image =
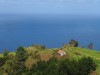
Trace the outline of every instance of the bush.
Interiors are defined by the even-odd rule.
[[[78,61],[79,69],[80,72],[78,73],[81,75],[87,75],[96,70],[96,65],[92,58],[88,57],[86,57],[88,58],[84,57]]]
[[[61,62],[59,70],[60,73],[58,74],[63,75],[78,75],[78,68],[76,67],[78,62],[75,60],[63,60],[65,61]]]
[[[27,75],[87,75],[91,73],[91,72],[96,70],[96,66],[92,58],[88,57],[84,57],[79,60],[78,61],[74,59],[59,60],[55,59],[57,58],[52,58],[48,61],[47,62],[45,61],[38,61],[37,64],[34,64],[31,69],[31,70],[27,72]]]
[[[79,44],[78,41],[72,39],[71,41],[70,39],[69,45],[72,47],[78,47]]]
[[[7,60],[3,57],[0,57],[0,67],[4,65],[6,61]]]
[[[38,45],[32,44],[32,48],[33,47],[37,49],[44,50],[45,48],[45,46],[43,45]]]

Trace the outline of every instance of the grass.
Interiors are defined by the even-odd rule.
[[[97,65],[97,69],[98,75],[100,75],[100,52],[95,50],[91,50],[83,48],[77,48],[73,47],[75,48],[68,48],[70,49],[66,48],[65,50],[70,52],[68,53],[72,56],[71,57],[78,59],[77,58],[84,56],[88,56],[93,58]],[[76,55],[73,53],[78,52],[80,53],[80,55]]]
[[[100,63],[97,68],[98,75],[100,75]]]
[[[70,56],[72,58],[79,58],[84,56],[88,56],[94,58],[92,59],[100,60],[100,52],[95,50],[91,50],[83,48],[72,47],[69,47],[62,49],[67,52]],[[27,53],[32,53],[34,50],[38,50],[39,54],[52,54],[56,51],[55,50],[59,49],[58,50],[60,49],[56,48],[42,50],[35,49],[31,47],[27,47],[26,50],[29,52]]]
[[[75,48],[67,48],[63,50],[68,51],[71,57],[77,59],[84,56],[88,56],[93,58],[97,65],[97,71],[98,75],[100,75],[100,52],[95,50],[91,50],[83,48],[79,48],[73,47]],[[75,54],[75,52],[79,52],[81,54],[77,55]]]
[[[3,57],[2,53],[1,55],[0,53],[0,57]]]
[[[93,50],[82,48],[72,47],[68,47],[70,48],[66,48],[62,49],[65,50],[70,56],[70,58],[73,58],[78,59],[84,56],[87,56],[88,58],[88,56],[93,58],[97,65],[97,71],[98,75],[100,75],[100,52],[99,51]],[[40,51],[40,54],[53,54],[54,50],[58,50],[56,49],[48,49],[46,50]]]
[[[95,59],[95,61],[97,65],[97,69],[98,75],[100,75],[100,59]]]

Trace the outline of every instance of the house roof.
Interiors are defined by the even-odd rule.
[[[60,50],[56,53],[61,54],[66,52],[62,50]]]

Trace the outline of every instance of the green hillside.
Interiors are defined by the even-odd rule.
[[[78,59],[85,56],[87,57],[89,56],[89,57],[92,57],[97,64],[98,67],[97,68],[98,75],[100,75],[100,52],[95,50],[86,49],[86,48],[79,48],[79,47],[67,47],[67,48],[63,48],[62,50],[66,51],[67,55],[66,55],[66,58],[74,58],[74,59]],[[51,49],[39,50],[39,53],[41,56],[42,59],[46,60],[46,59],[48,59],[54,55],[54,53],[56,53],[57,52],[57,50],[60,50],[60,48],[51,48]],[[28,53],[31,53],[33,51],[36,50],[34,47],[28,47],[26,49],[28,51]],[[44,56],[44,58],[42,58],[42,56]],[[45,58],[45,57],[47,57]],[[37,49],[38,50],[38,49]],[[65,58],[65,57],[64,58]]]
[[[26,61],[25,62],[26,67],[29,69],[33,66],[32,65],[36,63],[37,61],[38,60],[34,58],[38,58],[39,55],[40,57],[40,59],[44,61],[48,61],[50,58],[55,57],[59,60],[59,59],[62,60],[67,58],[68,59],[72,59],[73,57],[76,61],[77,60],[85,56],[85,57],[89,57],[93,58],[93,59],[96,63],[97,64],[97,68],[96,73],[99,73],[96,75],[100,75],[100,52],[95,50],[86,49],[86,48],[73,47],[69,47],[69,46],[65,48],[49,48],[51,49],[46,48],[31,46],[29,47],[25,47],[25,49],[29,55]],[[56,56],[57,52],[57,51],[61,50],[62,50],[66,52],[66,55],[62,56]],[[14,56],[17,54],[14,52],[10,52],[9,55],[12,59],[11,55],[12,56],[13,55]],[[0,53],[0,57],[3,57],[2,53],[1,55]]]

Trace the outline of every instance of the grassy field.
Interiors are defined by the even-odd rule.
[[[98,75],[100,75],[100,52],[99,51],[91,50],[83,48],[66,48],[68,49],[64,49],[70,54],[71,57],[77,59],[84,56],[88,56],[93,58],[97,65],[97,71]]]
[[[0,57],[3,57],[2,53],[1,55],[0,53]]]
[[[88,58],[88,56],[93,58],[97,65],[97,71],[98,75],[100,75],[100,52],[95,50],[92,50],[84,48],[70,47],[66,47],[68,48],[63,48],[64,52],[65,50],[68,55],[67,57],[71,58],[78,59],[84,56],[87,56]],[[41,57],[41,59],[46,60],[53,56],[53,52],[54,54],[56,50],[61,50],[57,48],[53,48],[53,49],[39,50],[39,53]],[[27,47],[26,49],[28,52],[29,53],[30,53],[35,50],[37,50],[31,47]]]

